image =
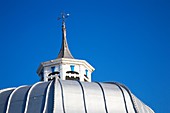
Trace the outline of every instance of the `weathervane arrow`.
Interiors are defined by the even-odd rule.
[[[63,13],[65,12],[61,13],[61,17],[58,17],[57,21],[58,20],[62,19],[62,25],[65,25],[65,21],[67,17],[68,18],[70,14],[68,13]]]

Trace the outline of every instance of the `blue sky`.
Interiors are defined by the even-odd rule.
[[[88,0],[84,1],[80,0],[32,0],[0,0],[0,63],[1,61],[0,70],[1,74],[0,85],[0,89],[10,87],[14,87],[25,84],[30,85],[38,81],[39,81],[36,71],[40,63],[46,61],[56,58],[60,49],[61,43],[61,21],[57,21],[57,18],[63,10],[64,11],[70,13],[70,17],[66,20],[67,34],[67,38],[70,50],[73,56],[78,59],[85,59],[95,67],[95,70],[92,77],[93,81],[99,81],[103,82],[112,81],[116,81],[126,85],[134,94],[146,104],[150,106],[156,113],[169,113],[170,111],[169,103],[170,99],[169,95],[170,91],[170,20],[170,1],[166,0],[128,0],[121,0],[117,1],[113,0]]]

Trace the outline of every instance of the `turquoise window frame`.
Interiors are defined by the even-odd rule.
[[[54,71],[55,73],[55,66],[51,67],[52,74]]]
[[[86,68],[85,73],[87,77],[88,75],[88,70]]]
[[[75,66],[74,65],[70,65],[71,72],[72,71],[74,71]]]

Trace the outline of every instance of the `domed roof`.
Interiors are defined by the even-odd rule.
[[[84,82],[68,80],[52,80],[54,81],[44,82],[38,82],[31,86],[21,86],[17,88],[12,88],[8,89],[0,90],[0,113],[155,113],[150,108],[143,103],[137,98],[124,86],[118,83],[112,82],[108,83],[90,82]]]

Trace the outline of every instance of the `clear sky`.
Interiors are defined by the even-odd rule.
[[[60,49],[61,43],[61,21],[57,21],[57,18],[63,10],[64,11],[71,14],[66,22],[67,32],[67,38],[70,50],[73,56],[78,59],[85,59],[96,69],[92,75],[93,81],[99,81],[103,82],[112,81],[116,81],[126,85],[134,94],[146,104],[150,106],[156,113],[170,113],[170,51],[170,0],[86,0],[0,0],[0,75],[0,89],[10,87],[14,87],[22,85],[30,85],[40,80],[36,73],[36,71],[40,63],[46,61],[56,58]]]

